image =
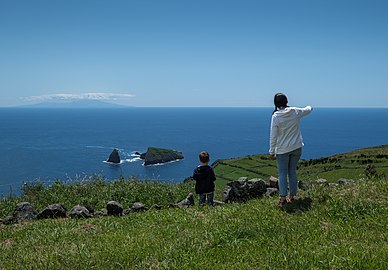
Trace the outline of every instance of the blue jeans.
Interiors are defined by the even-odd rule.
[[[298,163],[302,153],[302,147],[287,153],[283,154],[276,155],[278,169],[279,179],[279,192],[281,197],[287,196],[288,190],[288,186],[289,188],[290,196],[295,196],[297,192],[298,180],[296,171]]]
[[[209,206],[213,206],[214,202],[214,192],[209,193],[199,194],[200,200],[199,204],[202,205],[203,205],[206,203],[206,199],[207,197],[207,201]]]

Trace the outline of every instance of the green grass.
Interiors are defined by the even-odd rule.
[[[325,172],[322,167],[330,165],[325,160],[314,160],[315,163],[299,169],[315,171],[308,179],[315,179],[325,173],[332,173],[333,182],[344,175],[355,180],[353,184],[342,186],[327,186],[313,185],[307,190],[300,192],[298,201],[281,209],[276,208],[277,198],[264,198],[212,208],[195,206],[187,209],[167,209],[130,214],[122,217],[107,217],[84,219],[41,220],[11,225],[0,225],[0,269],[386,269],[388,257],[388,181],[381,167],[375,162],[377,173],[371,178],[364,177],[365,164],[361,164],[356,178],[355,169],[341,168]],[[26,188],[22,197],[3,198],[0,203],[0,216],[8,215],[19,201],[28,200],[39,210],[51,203],[63,202],[68,208],[80,203],[94,204],[96,209],[103,208],[108,200],[116,200],[128,208],[136,201],[141,201],[148,207],[157,202],[165,206],[178,201],[194,190],[193,183],[174,185],[131,179],[121,179],[108,184],[96,177],[89,181],[67,185],[58,182],[48,188],[37,183]],[[242,158],[236,163],[234,159],[221,162],[233,164],[243,175],[236,174],[237,178],[253,172],[255,167],[261,171],[252,178],[275,171],[276,167],[263,155]],[[352,164],[350,156],[368,152],[369,157],[358,156],[354,159],[369,159],[373,155],[380,155],[369,149],[364,151],[344,155],[343,159],[335,161],[344,167],[346,163]],[[217,184],[217,197],[226,181],[219,177]],[[375,159],[384,165],[384,156]],[[226,165],[216,165],[216,172]]]
[[[110,217],[86,219],[72,219],[44,220],[0,227],[1,269],[209,269],[386,269],[386,262],[388,258],[388,207],[387,203],[388,187],[386,179],[359,180],[353,185],[338,187],[315,186],[301,193],[300,204],[291,205],[282,210],[275,208],[276,198],[268,198],[252,200],[244,204],[232,204],[214,208],[169,209],[132,214],[122,217]]]
[[[120,179],[115,181],[109,182],[104,181],[102,177],[94,176],[79,182],[66,184],[58,180],[50,186],[45,186],[38,181],[30,183],[22,188],[22,195],[18,197],[5,198],[1,201],[0,214],[0,218],[8,215],[14,208],[16,203],[26,201],[31,203],[38,211],[43,209],[50,204],[61,203],[69,210],[74,206],[78,204],[85,205],[90,205],[99,210],[106,207],[107,202],[112,200],[117,201],[122,204],[124,208],[130,208],[134,202],[142,202],[147,207],[151,207],[154,203],[166,207],[170,204],[174,204],[183,199],[191,192],[193,192],[194,188],[193,183],[172,185],[167,183],[152,181],[142,181],[135,178],[125,179]]]

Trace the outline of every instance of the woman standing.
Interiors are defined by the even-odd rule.
[[[298,181],[296,171],[297,167],[302,151],[303,141],[300,129],[300,119],[308,114],[312,111],[312,107],[308,106],[304,108],[288,107],[288,101],[286,96],[282,93],[277,93],[274,97],[274,101],[275,109],[272,115],[270,134],[270,147],[269,151],[271,160],[277,159],[277,163],[279,179],[279,188],[280,198],[278,206],[283,207],[287,202],[287,198],[288,190],[289,188],[289,201],[294,201],[297,191]]]

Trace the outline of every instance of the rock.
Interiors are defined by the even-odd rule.
[[[324,185],[328,185],[328,181],[325,179],[321,178],[314,181],[315,184]]]
[[[216,200],[212,201],[214,202],[213,206],[221,206],[225,204],[226,203]]]
[[[261,179],[250,179],[252,180],[248,180],[249,193],[249,197],[255,197],[255,198],[263,196],[267,191],[266,183]]]
[[[107,161],[108,162],[118,164],[121,162],[121,157],[120,159],[119,153],[117,149],[114,149],[111,153]]]
[[[270,185],[270,187],[279,189],[278,180],[279,182],[278,178],[277,178],[273,176],[271,176],[269,181]]]
[[[93,215],[95,211],[94,207],[90,205],[83,205],[89,212],[89,214]]]
[[[13,212],[13,223],[18,223],[22,221],[26,221],[36,219],[38,214],[38,213],[34,208],[29,202],[22,202],[18,204],[17,205]]]
[[[231,201],[231,197],[233,197],[232,193],[231,195],[232,191],[232,187],[228,186],[226,186],[223,191],[222,196],[224,202],[229,202]]]
[[[9,225],[15,223],[13,216],[9,216],[5,217],[2,221],[2,224],[7,225]]]
[[[237,181],[241,183],[242,184],[246,183],[249,179],[247,178],[249,177],[240,177]]]
[[[247,180],[247,178],[240,178],[239,180],[230,182],[228,183],[223,192],[223,202],[234,202],[247,201],[248,199],[262,197],[267,191],[267,187],[265,182],[261,179],[255,179]]]
[[[141,212],[146,210],[146,209],[143,203],[137,202],[135,202],[132,207],[133,208],[131,208],[133,212]]]
[[[265,194],[266,197],[270,197],[274,196],[278,194],[278,189],[276,188],[267,188],[267,190]]]
[[[89,211],[85,206],[77,205],[73,207],[69,213],[69,216],[72,218],[87,218],[91,217],[91,215]]]
[[[181,159],[185,158],[184,157],[182,153],[174,150],[165,149],[161,148],[149,147],[146,153],[140,155],[140,158],[145,160],[143,165],[150,165],[164,163]]]
[[[347,179],[341,178],[336,182],[340,185],[348,185],[354,183],[354,180],[350,179],[349,180]]]
[[[244,198],[248,197],[249,191],[249,186],[247,185],[248,181],[244,181],[238,180],[236,181],[234,181],[227,183],[227,186],[231,187],[231,191],[230,197],[235,199],[232,200],[237,200],[237,198]]]
[[[40,219],[59,218],[65,218],[67,210],[66,209],[62,204],[52,204],[47,207],[37,215],[37,218]]]
[[[117,202],[115,201],[109,201],[107,204],[106,208],[107,210],[107,215],[121,216],[123,212],[123,206]]]
[[[108,216],[107,209],[101,209],[100,211],[96,211],[94,216],[101,217]]]
[[[194,204],[194,197],[192,193],[190,193],[185,199],[176,204],[177,207],[182,208],[186,208],[192,206],[194,206],[195,202]]]

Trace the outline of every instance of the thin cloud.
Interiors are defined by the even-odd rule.
[[[99,100],[101,101],[116,100],[133,97],[135,96],[131,94],[108,93],[82,93],[80,94],[58,94],[44,95],[34,96],[24,97],[23,99],[27,101],[35,102],[54,101],[66,101],[87,100]]]

